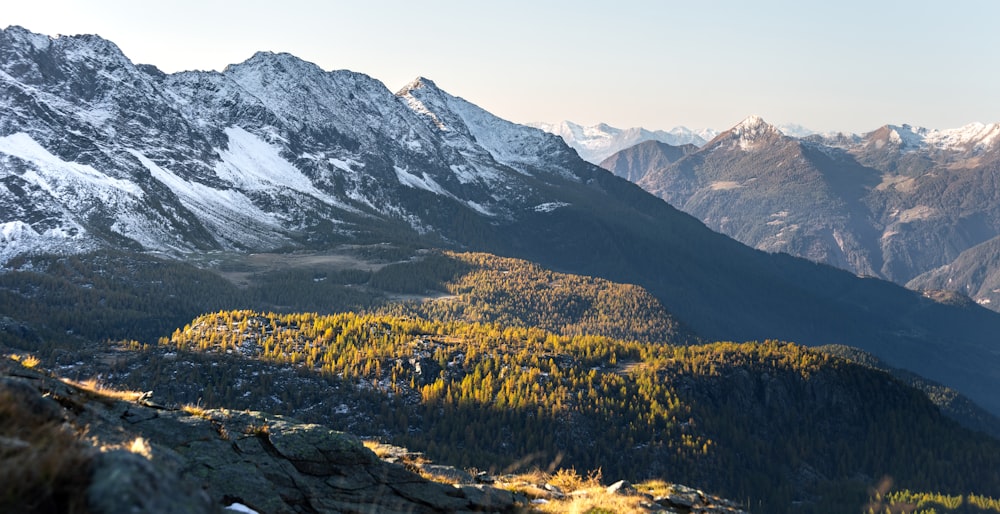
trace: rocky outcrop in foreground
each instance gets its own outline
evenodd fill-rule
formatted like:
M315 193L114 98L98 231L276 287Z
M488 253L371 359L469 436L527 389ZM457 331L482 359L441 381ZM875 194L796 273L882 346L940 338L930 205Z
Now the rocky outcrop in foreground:
M513 493L482 484L454 485L430 481L401 465L381 461L354 436L319 426L257 412L166 408L150 402L147 396L96 391L64 382L5 359L0 365L0 402L6 410L0 444L0 477L12 477L0 502L0 509L58 511L85 506L91 513L149 512L168 513L222 512L223 507L237 503L262 513L363 512L403 513L476 511L485 512L513 512L520 508ZM62 442L59 453L45 458L59 462L54 473L24 469L41 463L35 443L50 445L55 436ZM45 442L32 440L32 434L47 433Z

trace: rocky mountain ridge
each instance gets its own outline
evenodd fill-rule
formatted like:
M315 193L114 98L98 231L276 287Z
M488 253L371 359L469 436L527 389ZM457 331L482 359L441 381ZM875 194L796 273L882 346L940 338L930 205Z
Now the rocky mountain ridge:
M995 262L992 240L1000 234L1000 214L994 186L1000 165L1000 124L975 123L948 131L889 125L862 135L813 135L801 138L787 136L757 117L751 117L694 152L665 161L645 147L625 150L602 166L631 180L705 222L709 226L754 247L771 252L784 252L840 267L861 275L880 277L921 289L944 289L967 294L985 306L995 308L998 294L990 283L997 283L998 268L972 263ZM958 259L964 251L977 251L978 259ZM646 155L644 162L631 155Z

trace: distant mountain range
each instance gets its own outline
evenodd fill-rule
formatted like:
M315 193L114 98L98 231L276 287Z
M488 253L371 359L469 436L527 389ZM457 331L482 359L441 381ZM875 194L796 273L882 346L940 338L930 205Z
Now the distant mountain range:
M643 143L604 160L602 166L638 184L719 231L762 250L787 253L840 267L861 275L883 278L918 289L943 289L968 295L987 307L1000 308L1000 190L1000 124L972 124L955 129L938 130L888 125L862 135L814 135L803 138L790 137L758 117L750 117L697 150Z
M999 414L1000 356L996 353L1000 315L972 305L943 304L884 281L868 280L805 260L757 251L718 233L633 184L583 160L562 139L545 131L506 122L421 77L394 94L369 76L349 71L327 71L291 55L262 52L221 72L164 73L151 66L133 64L113 43L95 36L49 37L11 26L0 37L0 263L24 281L0 291L9 313L23 308L53 285L37 272L40 254L81 255L80 261L53 264L50 269L70 266L69 276L104 276L106 262L85 257L95 251L159 255L207 267L229 255L328 251L341 245L391 244L401 247L472 250L525 259L555 270L641 285L689 329L708 340L782 339L811 345L847 344L868 350L893 367L905 368L952 387ZM759 120L749 120L678 160L677 186L712 195L742 193L755 180L812 193L799 201L820 211L825 197L859 188L841 172L833 173L829 189L803 178L801 184L783 174L743 176L759 148L781 143L790 153L773 159L797 159L796 150L828 169L849 151L786 136ZM800 208L750 199L743 204L767 211L777 226L793 225ZM718 159L733 174L701 184L696 163ZM887 133L881 146L863 155L875 160L900 144ZM927 210L899 211L897 221L925 219ZM972 218L961 228L974 232L987 218ZM903 192L907 183L888 181L886 189ZM73 326L52 325L50 333L66 333ZM197 280L182 274L155 280ZM161 301L190 302L179 294ZM845 136L843 144L865 145ZM60 317L45 323L73 323ZM101 296L98 307L114 301ZM863 172L861 163L847 172Z
M699 147L718 135L718 131L709 128L692 130L686 127L676 127L668 131L660 130L651 130L640 127L621 129L602 123L590 126L583 126L567 120L557 123L530 123L526 125L558 135L585 160L598 165L604 160L617 152L646 141L656 141L676 146L691 145ZM782 133L796 137L811 136L814 132L796 123L778 126Z
M692 130L685 127L677 127L668 131L660 130L649 130L639 127L620 129L602 123L590 126L583 126L567 120L557 123L531 123L527 125L558 135L586 161L597 164L606 158L619 151L645 141L658 141L677 146L688 144L700 146L717 135L716 131L709 129Z

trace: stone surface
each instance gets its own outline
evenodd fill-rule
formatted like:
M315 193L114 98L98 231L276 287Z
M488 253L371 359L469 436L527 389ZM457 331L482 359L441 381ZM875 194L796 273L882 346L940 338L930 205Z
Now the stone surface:
M214 505L209 496L197 488L193 483L184 481L175 474L166 471L143 456L123 450L99 453L94 460L94 468L88 493L88 506L93 514L121 514L145 512L153 512L167 514L188 514L217 512L221 510L218 505Z
M85 501L92 514L111 514L141 512L194 514L222 512L224 506L238 503L264 514L331 512L430 513L447 512L516 512L524 505L512 493L474 482L472 475L451 472L469 484L457 486L428 480L398 464L383 462L356 437L318 425L301 423L291 418L247 411L170 409L143 402L128 402L81 389L39 372L0 361L0 389L10 400L25 404L43 422L59 422L86 429L92 446L91 475ZM11 438L2 444L22 444Z

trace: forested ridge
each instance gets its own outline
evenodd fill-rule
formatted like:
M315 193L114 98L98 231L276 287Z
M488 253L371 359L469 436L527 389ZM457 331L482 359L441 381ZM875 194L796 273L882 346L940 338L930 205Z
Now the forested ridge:
M441 288L453 296L434 301L412 302L391 305L381 312L399 315L411 314L437 320L462 320L470 322L490 322L508 326L536 327L564 335L587 334L655 342L695 342L699 339L672 315L647 290L635 285L617 283L598 278L554 272L525 260L499 257L491 254L442 252L421 261L392 265L400 276L426 276L428 268L438 271L433 275L442 282ZM391 269L387 267L379 272L384 277Z
M199 317L145 352L171 351L176 361L203 359L198 368L210 368L211 398L200 398L203 404L235 406L282 392L285 407L333 424L348 418L343 401L324 402L322 387L311 392L280 387L281 377L246 365L263 361L299 370L327 382L326 395L356 395L369 427L386 440L425 452L433 459L468 466L565 466L633 480L660 477L705 488L745 502L755 511L796 512L843 512L865 506L867 488L882 477L891 476L900 487L957 494L975 493L996 497L1000 491L1000 442L964 429L942 415L925 396L884 373L793 344L777 342L680 345L615 340L601 336L565 336L534 328L349 313L329 315L223 311ZM158 377L164 381L178 380L167 365ZM144 374L146 384L156 374Z

